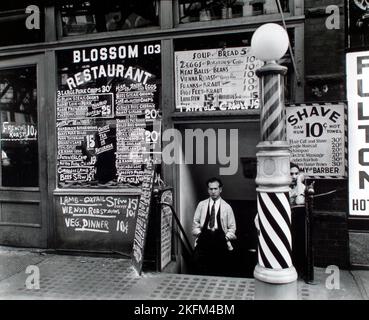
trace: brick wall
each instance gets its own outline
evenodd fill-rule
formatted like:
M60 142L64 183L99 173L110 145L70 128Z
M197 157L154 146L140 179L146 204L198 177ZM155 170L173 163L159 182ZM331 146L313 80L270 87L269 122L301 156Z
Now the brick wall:
M319 102L342 101L346 100L345 73L345 23L344 0L305 0L305 98L305 102ZM330 265L335 265L346 269L349 265L349 247L347 221L347 180L338 181L326 179L316 181L315 186L316 195L334 190L338 191L334 193L314 200L314 211L315 217L314 222L313 239L315 266L324 267ZM337 5L340 10L340 29L330 30L326 28L326 19L330 16L325 13L325 8L330 5ZM328 85L328 91L324 93L321 89L324 85Z
M345 87L345 30L344 7L344 0L309 0L305 2L305 83L305 102L324 101L337 101L346 100ZM340 29L330 30L326 28L326 19L330 16L326 14L325 10L328 5L337 5L340 9ZM327 85L329 90L326 93L321 90L324 85ZM313 92L317 89L321 91L317 94Z
M314 264L315 266L324 268L330 265L336 265L341 268L346 269L349 265L349 246L348 239L347 220L345 212L314 212L313 236L314 258Z

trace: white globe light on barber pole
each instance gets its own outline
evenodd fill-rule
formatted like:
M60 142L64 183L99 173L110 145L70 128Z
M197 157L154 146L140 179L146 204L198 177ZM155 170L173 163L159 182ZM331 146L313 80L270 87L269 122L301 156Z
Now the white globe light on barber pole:
M288 35L285 29L279 25L273 23L269 23L263 25L256 30L253 35L251 41L251 51L259 60L266 61L271 61L278 60L284 56L288 49L289 44L289 40Z
M292 262L291 211L289 200L289 192L290 176L289 169L290 155L286 132L286 117L284 101L284 77L287 72L287 68L275 63L285 55L289 45L288 33L280 26L276 24L265 24L256 30L251 41L251 52L259 59L265 61L265 65L256 71L260 81L260 142L257 146L257 172L256 183L259 233L258 238L258 263L254 271L254 277L266 283L283 284L294 282L297 278L297 274Z

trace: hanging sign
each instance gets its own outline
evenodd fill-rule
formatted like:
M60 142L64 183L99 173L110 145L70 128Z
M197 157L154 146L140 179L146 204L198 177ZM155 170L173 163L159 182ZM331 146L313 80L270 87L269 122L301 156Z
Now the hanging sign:
M255 71L262 66L262 62L258 60L251 53L250 47L234 47L232 48L226 48L186 51L179 51L175 52L175 78L176 100L176 109L181 112L242 110L259 109L259 81Z
M349 149L349 210L350 215L356 215L365 216L369 215L369 51L348 53L346 57L347 87L347 95L349 111L348 117L349 121L349 133L348 137Z
M325 104L299 105L292 105L286 108L287 124L287 135L290 146L291 156L290 161L298 165L306 177L315 178L343 178L346 176L345 129L345 105L342 103L323 103Z

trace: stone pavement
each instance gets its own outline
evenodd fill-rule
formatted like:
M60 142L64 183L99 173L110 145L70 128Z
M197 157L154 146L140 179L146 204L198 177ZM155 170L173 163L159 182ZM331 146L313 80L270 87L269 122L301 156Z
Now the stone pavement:
M326 280L330 275L325 273L325 269L315 268L315 285L309 285L301 280L289 285L272 285L263 283L254 279L242 278L218 277L146 272L139 277L131 265L130 260L112 258L63 255L46 253L38 249L18 249L6 247L0 247L0 300L41 300L45 299L56 300L189 300L279 300L283 299L302 300L368 300L369 288L369 271L360 270L354 271L340 270L340 288L330 290L326 288ZM40 272L40 289L27 289L25 284L28 276L26 270L28 265L34 265L38 267Z

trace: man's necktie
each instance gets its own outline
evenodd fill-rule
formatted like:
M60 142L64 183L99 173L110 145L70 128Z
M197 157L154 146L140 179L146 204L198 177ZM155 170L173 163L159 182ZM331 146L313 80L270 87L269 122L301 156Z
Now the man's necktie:
M214 228L215 222L215 202L214 200L211 210L209 225L209 228L212 228L210 229Z

